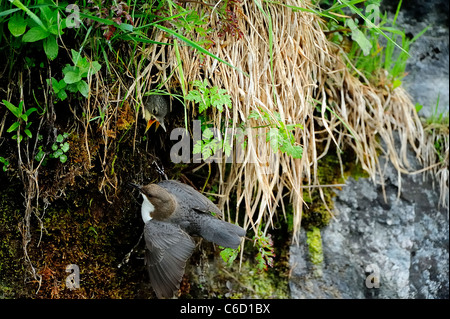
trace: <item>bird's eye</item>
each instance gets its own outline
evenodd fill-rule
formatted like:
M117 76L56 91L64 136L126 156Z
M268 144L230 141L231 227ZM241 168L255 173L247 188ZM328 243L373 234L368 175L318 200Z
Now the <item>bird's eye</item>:
M156 107L153 112L153 113L155 116L158 115L158 110Z

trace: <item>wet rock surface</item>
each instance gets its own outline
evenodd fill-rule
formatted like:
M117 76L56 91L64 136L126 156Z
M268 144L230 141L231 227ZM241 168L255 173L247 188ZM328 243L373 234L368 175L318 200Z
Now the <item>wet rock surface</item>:
M432 180L424 180L421 174L401 176L401 194L398 198L399 181L397 171L388 163L384 176L385 202L380 177L375 182L364 177L357 180L349 178L342 190L337 192L335 200L335 219L326 227L321 230L324 260L322 265L313 265L310 260L304 231L300 235L300 246L291 246L290 262L292 271L290 286L292 298L449 298L449 214L447 208L439 207L439 190L433 189ZM416 169L421 168L411 155L409 159Z

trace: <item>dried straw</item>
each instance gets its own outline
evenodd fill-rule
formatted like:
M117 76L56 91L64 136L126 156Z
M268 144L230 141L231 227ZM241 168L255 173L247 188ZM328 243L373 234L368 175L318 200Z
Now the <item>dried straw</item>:
M241 122L250 128L268 124L254 119L248 120L251 111L262 111L272 115L278 111L284 124L301 124L303 129L297 128L294 133L296 143L305 149L300 160L279 152L275 154L257 129L249 129L245 153L239 163L234 162L225 177L225 162L220 164L220 205L230 208L229 196L235 191L237 198L237 206L245 209L245 226L257 230L265 222L267 231L273 216L279 212L285 214L282 198L288 194L294 210L294 235L299 231L303 206L303 187L319 186L317 161L327 153L332 142L339 149L350 147L354 150L357 159L375 182L375 176L382 173L378 160L378 151L388 156L400 175L408 172L409 164L406 157L407 144L411 145L419 157L424 141L423 128L411 102L403 89L376 88L351 75L346 65L345 56L340 50L326 39L320 17L312 13L296 11L278 4L263 4L264 13L257 5L255 1L242 1L242 6L235 8L242 34L241 38L228 35L222 38L213 33L211 37L219 40L209 51L233 65L236 69L231 68L209 57L200 54L178 40L184 78L180 78L178 72L169 73L179 67L174 46L156 46L149 56L150 64L140 76L149 76L148 67L158 65L160 80L169 83L168 87L177 86L182 80L188 87L193 80L209 79L210 85L226 89L232 98L233 108L222 113L214 111L215 126L220 127L220 122L233 123L231 128L235 134ZM312 6L309 1L285 0L279 3L306 8ZM215 11L207 10L212 28L216 30L220 18ZM157 41L174 42L161 31L156 30L154 35ZM205 13L205 5L187 2L186 6ZM398 131L402 143L400 149L396 149L393 132ZM318 155L318 143L325 145L325 149ZM157 64L154 56L161 56ZM384 141L384 149L378 137ZM194 41L203 40L198 37Z

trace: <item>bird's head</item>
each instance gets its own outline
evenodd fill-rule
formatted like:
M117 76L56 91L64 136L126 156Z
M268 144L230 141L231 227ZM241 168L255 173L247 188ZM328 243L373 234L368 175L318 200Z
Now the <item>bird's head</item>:
M142 218L145 223L150 220L154 218L157 220L163 220L169 217L174 211L176 207L176 202L172 195L165 189L161 187L156 184L150 184L143 186L138 185L134 184L129 184L134 187L138 188L144 199L142 204L141 211Z
M168 104L164 97L160 95L149 95L145 101L143 110L144 114L145 121L146 119L147 124L145 132L147 132L151 125L156 122L157 127L159 124L166 132L166 128L164 123L164 119L168 111Z

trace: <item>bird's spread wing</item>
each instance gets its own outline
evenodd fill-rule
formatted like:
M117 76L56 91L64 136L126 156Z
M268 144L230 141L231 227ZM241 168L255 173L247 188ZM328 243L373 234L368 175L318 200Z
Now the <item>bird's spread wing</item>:
M163 297L168 298L172 297L174 292L179 289L179 285L183 276L187 260L191 255L195 247L193 239L176 225L169 223L155 220L151 220L145 224L144 233L147 250L145 259L149 274L151 284L159 298Z
M206 213L213 213L223 218L223 214L216 205L203 195L198 192L190 186L174 180L165 180L158 183L158 185L166 189L178 198L183 198L185 202L189 203L189 207L198 211Z

